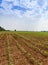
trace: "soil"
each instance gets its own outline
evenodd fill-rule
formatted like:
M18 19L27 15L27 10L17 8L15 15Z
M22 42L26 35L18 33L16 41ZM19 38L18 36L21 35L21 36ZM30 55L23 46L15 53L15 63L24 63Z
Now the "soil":
M0 65L11 65L9 63L12 63L12 65L37 65L29 62L29 58L26 58L26 55L24 55L18 47L16 46L17 43L18 42L27 52L30 53L32 57L34 57L36 61L42 62L42 65L48 65L48 57L45 57L41 54L36 52L37 52L32 49L25 44L28 43L29 45L31 44L33 45L32 42L28 41L27 40L19 36L16 34L16 38L13 37L13 35L10 34L4 34L3 37L1 37L1 39L0 39ZM9 50L8 50L8 46L7 46L9 42ZM7 38L7 36L9 37ZM10 41L8 42L8 41ZM17 41L17 42L16 42ZM8 52L9 51L9 52ZM10 56L9 56L10 55Z

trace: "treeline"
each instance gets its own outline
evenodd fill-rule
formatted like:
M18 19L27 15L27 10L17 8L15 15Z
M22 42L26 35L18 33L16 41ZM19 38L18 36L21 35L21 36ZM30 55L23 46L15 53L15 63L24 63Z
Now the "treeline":
M0 31L5 31L5 29L4 28L0 26Z
M0 31L13 31L11 30L7 30L0 26ZM16 30L17 29L13 30L16 31Z

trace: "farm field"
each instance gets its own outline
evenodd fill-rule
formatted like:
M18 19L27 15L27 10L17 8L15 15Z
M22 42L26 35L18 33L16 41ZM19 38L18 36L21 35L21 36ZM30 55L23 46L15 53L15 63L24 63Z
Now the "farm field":
M48 65L48 32L8 32L4 31L6 32L0 32L0 65Z

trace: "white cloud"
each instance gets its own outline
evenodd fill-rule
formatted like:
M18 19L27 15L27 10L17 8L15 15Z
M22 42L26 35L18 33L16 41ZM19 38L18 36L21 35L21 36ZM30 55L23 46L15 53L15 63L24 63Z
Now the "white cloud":
M1 6L3 6L4 10L5 11L4 14L11 14L14 13L15 11L12 10L13 4L15 7L16 5L18 6L18 5L25 8L30 8L30 11L27 10L27 11L24 13L25 16L28 13L28 16L27 17L30 16L31 13L33 17L37 15L42 15L43 10L46 7L46 5L48 5L48 3L47 0L46 1L44 0L44 5L42 7L39 7L39 5L38 5L38 0L33 0L30 2L30 0L3 0ZM19 15L19 16L23 14L20 14L22 11L20 10L20 13L19 13L16 11L18 13L17 15ZM9 4L8 2L14 2ZM6 13L5 12L6 12Z
M44 30L46 29L46 30L48 30L48 10L45 10L47 5L48 6L48 0L43 0L44 2L43 2L43 5L40 7L38 3L38 0L33 0L30 2L30 0L20 0L20 3L19 0L2 0L2 4L1 5L4 9L0 8L0 13L5 15L11 15L11 16L17 17L18 19L17 21L18 21L18 23L16 22L16 18L13 19L15 22L14 24L16 23L16 26L15 27L17 27L17 29L24 29L24 30L27 29L27 30L43 30L44 27ZM12 8L13 6L20 6L20 7L29 8L30 10L27 10L25 12L20 10L14 9L13 11ZM13 22L11 19L12 22ZM14 20L15 19L15 20ZM21 22L20 22L21 21ZM19 23L20 22L20 23ZM11 24L10 24L11 25ZM14 26L14 25L13 25ZM19 26L19 27L18 27Z
M39 30L44 30L44 31L48 30L48 19L47 19L43 17L42 17L39 22L38 27Z

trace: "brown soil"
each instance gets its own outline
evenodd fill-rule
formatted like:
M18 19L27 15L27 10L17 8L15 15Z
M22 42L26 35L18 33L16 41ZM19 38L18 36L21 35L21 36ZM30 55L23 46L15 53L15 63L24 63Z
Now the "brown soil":
M42 54L38 53L35 53L37 52L27 46L26 44L27 43L23 41L27 41L26 40L19 36L17 36L16 41L17 39L18 43L22 45L22 47L30 53L31 53L31 54L37 61L42 62L43 65L44 65L45 62L45 65L47 65L48 61L44 61L46 58L48 60L46 56L45 58ZM30 42L31 43L27 42L29 45L30 43L33 44Z
M6 45L6 41L5 37L7 36L3 36L1 40L0 41L0 65L8 65L8 61L7 54Z
M11 65L11 64L8 63L12 63L12 65L36 65L36 64L31 63L28 61L30 59L26 57L21 51L21 50L16 46L17 42L19 43L27 52L30 53L32 57L34 57L36 61L42 62L42 65L48 65L48 57L44 57L42 54L38 53L26 45L27 42L28 44L32 44L32 42L28 41L25 39L17 35L16 35L17 36L15 39L12 35L9 34L4 34L3 37L1 37L1 39L0 39L0 65ZM8 43L9 43L9 50L8 50ZM7 36L9 37L7 38ZM16 42L16 41L18 41ZM11 55L9 56L9 55ZM9 41L9 42L8 41ZM9 51L9 52L8 52Z
M17 48L16 43L12 37L12 36L9 35L9 39L11 52L12 61L14 65L30 65L30 64L25 57L24 55L23 57L23 55L19 49Z

